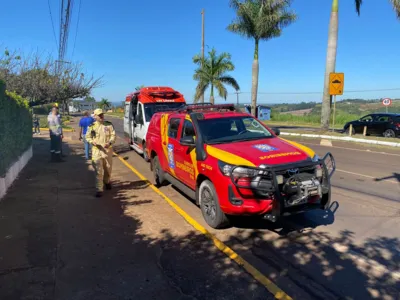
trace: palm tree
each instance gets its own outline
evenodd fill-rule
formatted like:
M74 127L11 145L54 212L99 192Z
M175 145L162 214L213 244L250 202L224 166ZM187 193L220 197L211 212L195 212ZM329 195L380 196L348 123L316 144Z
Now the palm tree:
M104 110L109 109L111 106L111 104L109 100L105 98L102 98L98 105L98 106Z
M255 112L257 100L259 69L259 43L262 39L266 41L280 36L284 27L288 26L296 20L296 16L294 13L287 10L291 3L291 0L284 0L280 1L272 0L246 0L242 1L238 0L230 0L230 5L236 12L237 18L226 28L232 32L253 40L255 44L254 57L252 69L251 113L255 116Z
M325 74L323 96L321 116L321 128L325 130L329 129L330 118L330 114L332 101L331 97L329 93L329 73L335 72L336 58L338 35L338 14L339 0L333 0L330 21L329 25L328 42ZM400 19L400 0L390 0L394 9L396 13L397 18ZM357 14L360 15L360 10L363 0L355 0L355 6Z
M229 85L238 91L240 88L236 80L232 77L226 74L229 71L233 71L235 67L231 60L231 54L224 52L218 55L217 56L215 48L208 52L208 57L204 57L204 62L200 55L193 56L193 62L198 65L198 66L193 77L198 82L194 102L196 103L201 97L209 86L211 88L210 95L210 102L214 104L214 88L216 88L220 97L224 98L226 101L227 95L227 91L225 85Z

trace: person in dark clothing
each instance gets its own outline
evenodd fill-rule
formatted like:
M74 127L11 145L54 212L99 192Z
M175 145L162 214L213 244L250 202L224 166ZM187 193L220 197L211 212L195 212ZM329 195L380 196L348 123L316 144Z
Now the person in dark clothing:
M80 131L80 135L79 140L83 140L85 148L85 156L88 161L90 158L89 154L91 146L87 141L86 138L86 134L88 127L94 123L96 121L90 116L88 111L85 111L84 113L84 117L82 118L81 119L79 123Z
M33 120L34 134L40 134L38 135L42 134L40 132L39 119L37 115L35 113L33 116Z

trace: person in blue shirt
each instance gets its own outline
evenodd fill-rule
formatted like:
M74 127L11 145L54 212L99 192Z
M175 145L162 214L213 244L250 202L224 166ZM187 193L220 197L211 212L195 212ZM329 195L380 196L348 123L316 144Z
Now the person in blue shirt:
M95 120L90 116L88 111L85 111L84 113L84 117L82 117L79 123L80 131L80 135L79 140L83 140L85 147L85 156L88 161L90 159L89 155L90 147L91 147L89 143L87 141L85 135L86 137L86 133L89 126L95 122Z

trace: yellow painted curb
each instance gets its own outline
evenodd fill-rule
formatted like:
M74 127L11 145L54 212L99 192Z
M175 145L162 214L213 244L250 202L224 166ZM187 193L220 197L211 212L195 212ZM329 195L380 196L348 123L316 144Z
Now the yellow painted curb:
M75 132L75 129L63 129L63 132ZM48 128L40 128L41 131L47 131L50 129ZM34 128L31 129L34 130Z
M292 298L288 295L276 285L272 281L244 259L243 258L200 224L196 221L161 191L156 187L145 177L143 175L116 153L113 154L128 168L136 175L141 179L149 182L149 186L171 206L191 225L197 230L210 239L218 249L243 268L255 279L263 285L267 290L273 294L276 299L292 300Z

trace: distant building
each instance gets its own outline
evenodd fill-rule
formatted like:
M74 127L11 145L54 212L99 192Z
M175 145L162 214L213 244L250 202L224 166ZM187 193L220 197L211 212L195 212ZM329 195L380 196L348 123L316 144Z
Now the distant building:
M81 100L76 100L78 101L71 102L69 105L69 111L73 113L75 112L92 111L97 108L97 103L95 102L88 102Z

